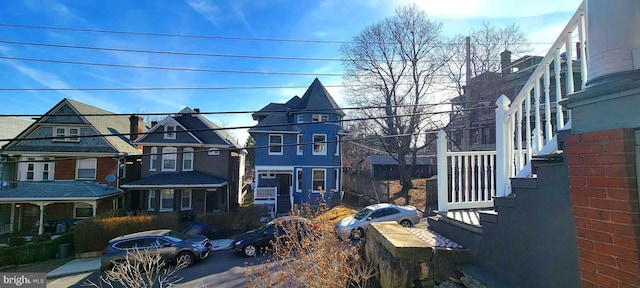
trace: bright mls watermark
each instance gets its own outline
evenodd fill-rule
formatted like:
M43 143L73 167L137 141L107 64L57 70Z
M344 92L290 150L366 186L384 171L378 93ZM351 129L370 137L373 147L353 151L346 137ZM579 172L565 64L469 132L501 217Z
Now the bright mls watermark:
M46 273L0 273L0 288L17 287L39 288L42 287L42 288L46 287Z

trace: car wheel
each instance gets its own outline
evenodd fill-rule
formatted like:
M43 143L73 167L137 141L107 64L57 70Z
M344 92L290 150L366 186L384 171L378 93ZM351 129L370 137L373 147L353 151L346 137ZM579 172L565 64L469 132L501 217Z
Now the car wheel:
M400 224L403 227L410 228L412 225L411 221L410 221L406 219L405 219L401 221Z
M252 244L249 244L245 246L243 250L245 255L251 257L252 257L256 255L257 250L256 246Z
M188 252L182 252L178 254L176 258L177 265L184 265L185 267L189 267L193 265L195 261L194 255Z
M364 231L360 228L356 228L351 231L351 239L356 240L357 240L361 239L364 235Z

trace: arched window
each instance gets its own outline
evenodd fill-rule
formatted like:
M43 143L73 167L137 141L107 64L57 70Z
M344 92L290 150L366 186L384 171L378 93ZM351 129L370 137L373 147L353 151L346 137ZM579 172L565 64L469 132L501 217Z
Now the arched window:
M193 169L193 158L194 154L193 152L193 148L188 147L183 149L182 160L183 165L182 166L182 170L185 171L192 171Z

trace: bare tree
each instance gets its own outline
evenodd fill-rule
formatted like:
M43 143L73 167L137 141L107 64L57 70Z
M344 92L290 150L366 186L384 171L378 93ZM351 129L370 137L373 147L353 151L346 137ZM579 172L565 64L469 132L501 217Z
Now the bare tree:
M441 32L441 24L430 21L425 12L420 11L415 4L397 8L395 15L366 28L348 44L340 48L345 60L343 64L348 72L344 79L350 96L349 103L361 107L380 106L384 109L362 109L361 113L371 119L366 122L380 136L380 142L384 148L399 164L400 180L402 187L401 195L405 196L406 203L410 203L409 191L413 186L411 179L413 167L417 153L424 145L424 135L420 134L427 129L433 129L434 119L430 119L433 106L425 105L434 100L435 90L438 86L436 73L448 62L441 51L443 39Z

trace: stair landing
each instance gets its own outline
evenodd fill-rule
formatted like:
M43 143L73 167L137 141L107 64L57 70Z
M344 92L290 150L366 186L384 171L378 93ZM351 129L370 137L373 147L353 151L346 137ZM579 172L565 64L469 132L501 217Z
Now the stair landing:
M408 230L419 238L427 243L430 247L444 248L459 249L463 249L465 248L461 245L434 231L429 229L421 228L409 228Z

